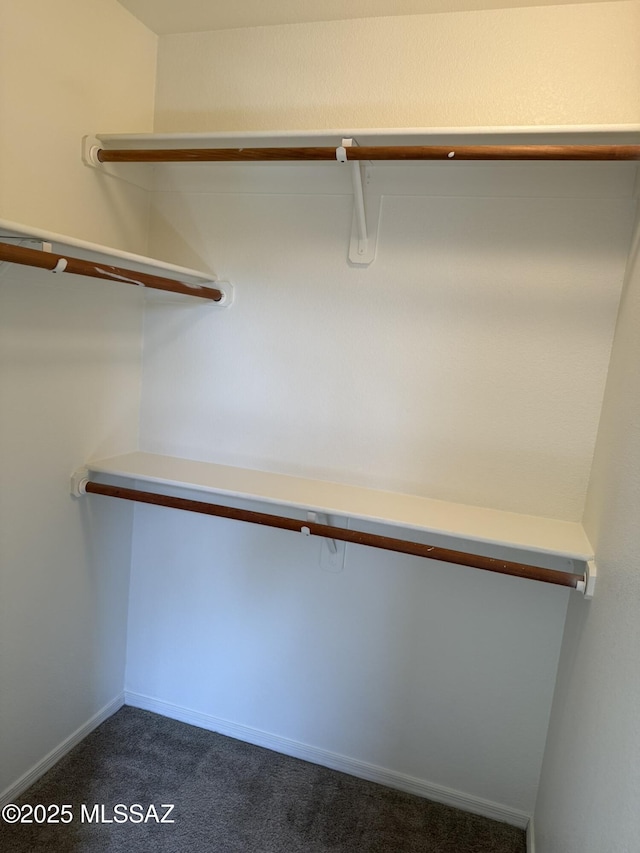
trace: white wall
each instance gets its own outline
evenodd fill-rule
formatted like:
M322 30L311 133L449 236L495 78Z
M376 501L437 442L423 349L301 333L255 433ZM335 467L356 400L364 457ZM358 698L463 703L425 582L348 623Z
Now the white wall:
M330 172L299 167L222 167L190 179L192 192L179 192L186 170L169 169L154 204L151 246L187 262L208 264L237 285L237 302L228 313L154 308L146 318L141 449L391 488L574 520L582 514L631 226L633 166L597 166L474 166L454 174L437 167L373 169L384 194L378 257L371 269L355 269L345 262L352 207L348 189ZM386 768L397 782L410 779L504 807L514 820L533 809L566 610L567 593L517 581L350 548L344 573L327 573L319 568L317 545L283 534L141 508L136 511L127 675L129 700L254 738L298 745L349 761ZM628 31L638 20L638 3L624 3L238 31L161 38L156 127L163 131L300 126L637 122L639 99L627 80L639 66ZM439 76L430 75L433 51L446 60ZM388 88L375 78L381 67L392 77Z
M599 573L597 595L589 605L576 599L570 606L547 747L535 815L536 853L599 853L605 849L628 853L638 849L640 818L638 810L640 749L638 730L640 633L639 629L640 585L637 560L640 552L640 381L638 371L640 360L640 225L639 221L621 307L597 447L585 523L596 544Z
M123 695L132 514L128 506L93 505L70 498L69 474L89 457L128 450L137 442L140 387L142 296L129 286L8 266L0 274L0 791L14 792L20 781L102 709ZM148 129L152 112L155 39L113 0L64 0L56 3L4 0L0 17L0 214L6 218L134 250L146 247L147 205L140 192L119 181L110 190L97 175L80 163L80 135L123 122L139 130Z
M0 12L0 196L0 217L143 254L147 239L148 201L145 192L122 181L112 180L81 164L81 137L113 128L140 132L152 129L157 38L113 0L58 0L54 3L37 0L3 0Z
M593 124L640 122L640 62L636 37L640 27L640 3L615 2L369 19L174 35L160 38L156 131L183 131L324 128Z
M385 196L377 260L367 271L348 268L346 257L351 201L346 195L207 193L157 199L157 238L167 251L187 241L235 282L238 301L228 313L151 312L146 319L141 445L143 449L400 490L555 517L581 517L631 223L630 182L621 198L588 198L588 172L581 171L583 198ZM533 807L564 620L566 594L522 582L488 580L480 574L462 585L468 573L353 549L343 575L320 572L317 553L293 538L226 523L160 518L152 509L136 511L127 686L128 691L392 770L528 813ZM555 171L555 193L563 181Z
M140 375L141 310L138 295L125 293L126 284L112 290L75 276L53 282L47 273L9 270L0 281L0 451L2 462L0 529L0 792L12 784L123 691L132 512L128 506L93 505L70 498L69 475L88 458L129 449L136 442Z
M346 259L352 203L346 187L331 188L331 170L317 169L316 194L276 189L282 170L267 184L264 168L247 170L235 184L244 191L202 191L188 195L160 194L155 210L157 250L177 255L183 244L237 285L237 302L228 313L153 312L148 316L141 440L147 450L275 470L570 520L581 519L631 227L633 166L610 169L463 167L461 173L423 167L387 169L376 262L366 269L351 268ZM259 193L249 192L249 170L261 184ZM518 181L524 198L512 197L512 184ZM471 195L459 196L461 181ZM375 166L373 180L384 180Z
M245 171L217 172L197 194L160 193L153 215L152 247L189 263L200 257L238 285L238 303L227 313L155 305L148 313L140 445L151 449L370 483L561 517L579 517L584 499L630 225L629 169L618 165L603 170L542 168L532 174L474 167L467 196L433 171L439 191L405 188L413 173L387 174L379 257L371 271L354 270L345 261L351 202L344 188L309 177L309 192L290 189L300 171L284 170L288 192ZM514 820L531 812L535 799L568 593L464 570L350 548L343 573L322 571L316 543L278 533L144 508L136 511L126 685L132 700L260 737L383 768L396 781L456 790L477 806L492 800ZM0 281L1 410L0 790L11 785L122 691L131 515L127 506L72 501L66 491L68 474L87 457L126 450L136 443L140 380L139 347L142 309L137 292L11 268ZM625 2L235 31L162 39L156 118L157 130L419 125L631 123L639 121L637 30L640 5ZM80 165L80 135L98 130L149 130L156 39L111 0L62 0L57 5L11 0L3 4L0 32L0 216L138 251L145 250L147 202L138 189ZM602 850L621 816L632 849L633 707L632 602L633 515L637 515L635 407L621 386L637 347L631 335L635 283L627 290L588 511L604 578L589 615L574 598L537 816L542 851ZM598 773L615 797L598 811ZM587 734L600 726L607 736L585 753ZM45 138L48 156L33 160L33 149ZM625 650L612 668L609 646ZM441 250L451 232L457 236L452 251ZM615 693L614 724L606 697Z

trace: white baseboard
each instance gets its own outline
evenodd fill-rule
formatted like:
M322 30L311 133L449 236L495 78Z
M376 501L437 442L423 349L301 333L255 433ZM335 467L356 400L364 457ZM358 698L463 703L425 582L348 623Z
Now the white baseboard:
M528 824L527 829L527 853L535 853L535 840L534 825L533 818L531 818Z
M525 829L529 823L530 816L524 812L477 797L469 795L404 774L253 728L228 721L143 695L125 691L125 701L127 705L156 713L160 715L240 740L370 781L375 782L469 812L507 823Z
M50 752L40 761L0 794L0 807L15 800L68 753L73 748L92 732L99 725L119 710L125 703L124 694L120 694L106 705Z

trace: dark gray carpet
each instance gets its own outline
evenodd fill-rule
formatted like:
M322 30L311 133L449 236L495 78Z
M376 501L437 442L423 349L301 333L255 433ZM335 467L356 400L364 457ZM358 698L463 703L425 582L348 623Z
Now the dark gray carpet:
M511 826L465 813L248 744L137 709L124 708L100 726L23 795L17 804L72 805L59 819L73 813L72 823L0 825L0 850L4 853L269 853L525 853L525 833ZM87 822L95 804L105 804L104 819L127 818L145 822ZM167 818L175 823L156 823L166 814L162 804L176 805ZM116 804L140 804L140 809L114 810ZM33 819L43 819L42 810L34 810Z

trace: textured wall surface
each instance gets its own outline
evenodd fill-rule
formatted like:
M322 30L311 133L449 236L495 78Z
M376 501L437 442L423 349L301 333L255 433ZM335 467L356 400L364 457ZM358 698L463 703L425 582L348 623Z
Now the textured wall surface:
M302 169L216 171L192 192L180 193L180 172L167 171L152 213L151 249L171 260L210 266L237 284L238 302L228 313L156 304L147 312L140 445L144 449L376 485L565 518L579 518L584 503L633 213L633 167L469 167L464 184L441 170L376 172L384 186L378 259L368 271L345 263L352 205L348 187ZM323 571L317 541L145 508L136 511L128 629L127 690L137 700L357 762L526 815L533 810L569 594L522 581L350 548L343 572ZM14 270L2 280L0 395L2 464L0 664L3 786L11 785L122 689L131 525L130 508L101 506L95 516L66 494L67 475L86 458L129 449L137 443L141 316L139 295L66 282ZM396 126L638 123L638 2L609 3L279 27L162 38L154 125L163 131ZM48 5L12 1L3 5L0 49L0 216L142 252L147 242L147 200L139 188L100 176L80 164L80 138L85 132L149 130L152 121L155 38L110 0ZM542 853L601 852L622 824L621 849L631 851L635 830L633 561L637 546L637 402L629 365L636 361L637 271L625 293L587 516L603 570L599 596L590 607L573 599L537 815ZM33 159L34 140L48 140L48 159ZM28 476L45 484L35 500ZM605 736L584 748L594 730Z
M640 653L638 556L640 549L640 384L638 368L640 361L640 225L630 260L629 273L622 301L595 459L586 517L587 528L597 545L599 573L597 595L590 604L575 599L570 605L558 682L535 817L536 853L599 853L605 849L629 853L636 850L640 833L638 766L640 762L640 741L637 722L640 693L638 658Z
M445 197L446 178L439 183L439 196L385 195L377 260L366 271L349 267L345 258L352 204L348 194L263 193L239 192L165 193L156 198L153 240L172 254L185 244L235 282L238 300L228 312L160 309L147 313L140 445L147 450L368 485L576 520L582 512L631 224L630 183L619 198L589 196L589 171L544 181L537 169L522 197ZM136 512L127 684L131 692L317 747L529 813L533 806L565 614L565 593L399 558L350 548L344 572L333 576L321 571L318 550L288 536L223 521L210 524L183 518L165 519L159 536L153 510ZM582 192L582 198L536 197L536 187L552 183L556 194ZM480 178L467 169L467 187L477 187ZM487 182L497 192L500 173ZM617 167L607 191L615 193Z
M615 166L609 184L600 183L602 170L541 168L526 173L519 186L525 198L502 197L519 170L462 167L469 196L446 196L457 188L459 173L439 178L437 196L428 195L429 180L422 168L392 170L383 200L377 259L368 269L351 268L346 259L352 202L348 194L330 193L319 169L317 194L276 192L249 193L246 172L240 182L245 192L162 193L156 202L154 222L157 249L177 257L183 244L237 286L237 302L229 312L151 311L146 328L146 361L141 436L145 449L380 488L570 520L581 520L631 226L633 168ZM413 193L421 183L425 195L405 195L413 173ZM552 187L556 197L539 197L540 186Z
M147 131L152 129L157 38L113 0L59 0L55 3L43 3L36 0L3 0L0 22L0 217L135 252L146 251L148 203L143 191L124 182L110 180L81 162L81 137L109 130Z
M637 48L637 34L640 29L640 3L620 2L387 18L244 29L162 37L160 44L156 131L187 131L264 129L589 124L640 123L640 59Z
M352 209L348 176L342 186L328 167L240 167L163 169L152 217L152 246L185 262L202 262L237 285L237 301L228 313L159 308L147 313L140 442L146 450L383 487L569 519L582 515L632 221L634 167L560 167L545 167L373 168L371 190L383 194L377 261L368 269L352 268L346 259ZM565 615L566 593L350 548L343 573L323 572L317 544L228 522L164 517L159 534L153 510L136 511L127 686L135 700L284 742L299 743L525 813L533 809ZM625 3L209 33L160 39L156 128L165 131L290 127L633 122L639 120L637 93L629 81L639 62L629 28L637 22L638 5Z
M143 302L132 287L7 265L0 276L0 792L13 785L123 691L132 514L130 507L103 506L93 514L86 502L74 501L69 494L69 476L90 457L130 449L137 440ZM0 216L133 250L147 243L147 203L140 191L120 182L108 186L79 159L81 134L99 129L93 122L125 122L144 129L152 113L154 41L150 34L111 0L49 3L10 0L2 3L0 38Z

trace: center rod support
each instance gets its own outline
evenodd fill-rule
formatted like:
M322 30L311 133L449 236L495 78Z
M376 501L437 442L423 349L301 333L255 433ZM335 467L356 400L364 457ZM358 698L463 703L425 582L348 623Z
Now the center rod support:
M480 569L496 573L530 579L576 589L586 580L583 575L553 570L521 563L502 560L389 537L275 515L223 506L209 503L127 488L86 481L82 490L90 493L148 504L156 505L230 519L248 522L310 535L362 545Z

